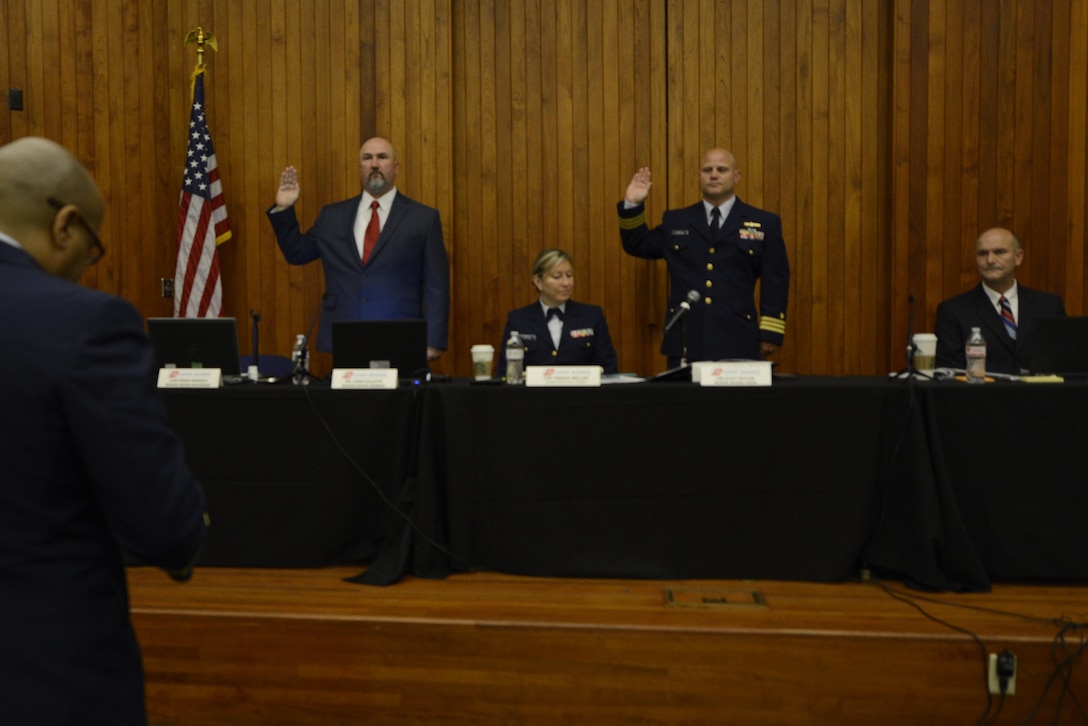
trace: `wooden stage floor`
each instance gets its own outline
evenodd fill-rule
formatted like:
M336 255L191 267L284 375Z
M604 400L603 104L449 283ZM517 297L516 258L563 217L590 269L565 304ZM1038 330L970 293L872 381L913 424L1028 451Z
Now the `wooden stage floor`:
M176 584L156 569L129 570L132 614L144 653L149 715L153 725L509 723L632 723L857 724L1088 723L1088 667L1083 664L1084 628L1063 623L1088 623L1088 588L1051 585L998 585L988 594L926 594L895 583L856 582L833 584L766 581L665 581L539 579L488 573L458 574L445 580L408 579L386 589L345 583L360 568L342 567L313 570L199 569L190 583ZM1015 695L988 697L985 654L1007 649L1018 657Z

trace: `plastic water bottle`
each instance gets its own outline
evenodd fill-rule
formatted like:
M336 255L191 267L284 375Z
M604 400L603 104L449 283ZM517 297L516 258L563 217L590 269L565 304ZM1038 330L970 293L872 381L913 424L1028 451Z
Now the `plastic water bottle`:
M982 335L979 327L973 327L965 346L966 366L966 382L971 383L981 383L985 382L986 362L986 341Z
M523 383L524 370L524 360L525 346L517 331L512 331L510 336L505 345L506 368L505 381L508 384L519 384Z

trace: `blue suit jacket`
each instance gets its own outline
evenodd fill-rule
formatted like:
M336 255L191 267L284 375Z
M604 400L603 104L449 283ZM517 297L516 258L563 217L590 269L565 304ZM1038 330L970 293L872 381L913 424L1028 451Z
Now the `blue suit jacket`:
M987 343L986 371L1011 374L1018 374L1029 368L1033 333L1036 321L1042 317L1066 316L1062 298L1057 295L1028 288L1018 284L1018 302L1017 337L1015 341L1007 334L1003 321L980 284L973 289L940 303L937 309L935 331L938 337L936 366L961 369L965 368L965 345L973 327L979 327Z
M130 620L123 556L172 570L184 570L197 555L205 533L203 492L187 466L183 448L171 428L155 386L155 361L137 310L121 299L47 274L26 252L0 241L0 330L4 330L4 353L0 358L0 669L0 722L16 724L146 724L141 657Z
M564 323L558 350L554 346L544 313L539 302L509 312L500 345L496 376L502 378L506 369L505 344L514 329L522 335L534 336L526 340L525 365L601 365L606 373L618 373L617 356L612 343L602 308L569 300L565 305Z
M737 358L762 360L760 341L782 345L789 288L789 267L780 219L777 215L748 205L736 198L733 208L723 224L717 244L711 245L710 231L702 201L683 209L666 211L659 226L651 230L646 224L644 205L625 210L622 200L618 205L621 239L625 252L637 257L666 260L670 281L666 318L670 317L691 290L697 291L701 298L686 316L687 359L694 361ZM662 339L661 353L680 358L682 324L676 324ZM757 313L754 295L757 278L760 282L760 305Z
M320 258L323 265L326 289L323 300L317 348L328 353L332 350L332 322L345 320L427 319L428 346L444 349L448 347L448 323L450 299L449 265L438 211L407 198L398 192L376 245L365 267L360 258L354 236L354 223L362 195L323 207L314 224L306 233L302 233L293 207L277 213L267 212L286 262L298 266Z

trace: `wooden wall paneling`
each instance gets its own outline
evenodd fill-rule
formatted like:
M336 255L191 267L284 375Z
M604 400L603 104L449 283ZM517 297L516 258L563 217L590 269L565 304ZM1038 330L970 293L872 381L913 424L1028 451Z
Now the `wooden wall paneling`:
M450 241L452 271L459 294L451 301L451 320L458 324L451 326L451 350L446 354L456 356L457 349L479 343L489 343L498 347L502 323L493 309L498 305L498 271L494 266L509 253L509 247L493 245L491 256L484 253L487 240L481 235L484 198L490 191L478 182L464 185L464 194L457 194L457 204L453 211L455 228L460 232L460 238ZM482 152L482 137L477 120L482 102L480 88L480 43L466 41L481 35L479 2L462 2L453 7L453 33L457 41L452 43L454 95L459 102L453 104L455 137L461 141L454 150L454 168L461 179L475 179L475 165L480 163ZM471 270L476 284L461 284ZM443 368L450 369L451 361L443 361ZM512 53L507 61L513 63ZM512 77L517 70L511 68Z
M807 69L807 77L803 76L800 90L805 101L805 114L799 120L799 129L802 135L805 164L809 168L806 177L811 197L808 218L810 234L806 241L806 264L796 272L803 277L808 294L806 323L810 331L808 371L827 371L830 364L828 352L830 330L828 326L829 301L827 280L831 264L828 225L830 171L829 167L828 70L829 66L827 0L815 0L808 7L809 12L799 9L802 20L798 42L802 50L801 69Z
M814 159L814 95L813 84L816 62L813 57L813 21L810 4L795 8L794 36L784 38L784 42L796 45L795 69L792 80L796 103L795 126L784 132L796 134L795 170L798 178L795 232L797 253L791 276L794 301L787 316L793 316L794 326L787 326L787 334L796 335L795 343L798 347L797 372L808 373L819 371L818 364L821 360L816 353L825 342L816 332L817 291L815 282L816 266L823 262L815 248L816 227L814 217L819 206L814 181L817 166ZM826 177L816 180L821 184L826 183Z
M871 364L869 352L863 346L872 344L872 328L867 327L864 312L870 306L862 304L863 294L872 295L871 281L867 281L863 271L862 190L862 169L865 140L862 134L862 116L865 106L861 101L867 89L863 82L863 56L865 39L862 26L863 8L860 3L846 3L834 14L842 28L836 43L841 44L841 71L835 75L840 86L832 94L832 99L841 99L841 141L842 206L840 216L844 261L840 278L834 286L840 302L837 324L839 331L839 355L843 361L842 370L848 370L852 362L854 371Z
M950 270L959 271L965 242L960 211L962 206L963 182L968 173L963 166L963 47L964 43L963 4L960 0L949 0L940 19L930 15L930 23L940 22L942 26L942 44L944 48L942 69L944 80L940 91L945 123L939 168L940 179L946 180L941 189L941 204L944 211L941 215L942 237L950 243L931 250L926 271L927 277L923 298L918 301L917 314L922 320L936 320L937 306L941 301L938 295L931 295L929 291L942 290L944 281L948 280Z
M1046 245L1039 245L1038 253L1025 260L1030 265L1027 269L1026 284L1047 289L1062 289L1063 281L1050 268L1049 250L1058 246L1052 235L1052 220L1050 214L1050 197L1055 195L1051 143L1054 115L1061 115L1051 95L1051 79L1057 71L1053 64L1054 57L1051 35L1053 21L1051 3L1026 4L1031 35L1024 40L1029 52L1021 52L1021 65L1018 75L1022 72L1030 77L1030 96L1026 95L1021 99L1022 112L1029 120L1030 136L1026 137L1021 149L1026 155L1023 164L1031 170L1034 181L1030 187L1030 193L1018 194L1018 199L1022 196L1031 224L1025 234L1032 240L1048 240Z
M799 281L800 257L805 247L801 239L802 231L799 221L799 189L807 188L797 169L799 139L797 134L798 96L796 92L797 46L793 40L796 33L796 16L790 2L767 2L768 11L764 45L769 51L768 64L767 99L773 99L774 128L768 127L766 145L773 147L775 153L766 155L768 160L775 159L778 164L767 169L763 176L769 188L764 195L765 204L780 215L791 271L790 295L786 323L786 338L778 354L782 370L792 372L799 370L802 350L807 350L808 328L802 324L804 308Z
M889 70L891 66L891 23L894 13L886 3L868 2L863 5L862 89L864 98L875 99L875 103L863 104L863 165L861 175L862 222L860 231L863 254L861 282L861 300L857 313L862 319L860 348L862 359L857 371L867 373L877 373L895 368L887 356L883 343L889 333L885 318L890 298L888 288L891 232L890 215L890 170L891 114Z
M1068 254L1065 304L1071 314L1088 314L1088 286L1084 283L1087 269L1085 249L1088 244L1088 228L1085 223L1088 209L1088 109L1088 0L1071 0L1068 27L1069 41L1068 130L1068 163L1069 173L1066 183L1070 215L1066 229Z
M945 0L933 0L929 4L925 27L920 25L920 31L925 33L926 41L915 49L915 59L925 54L923 62L927 70L925 89L925 120L916 129L925 135L924 150L917 160L924 165L925 173L920 180L934 182L924 184L920 196L923 206L916 225L920 233L913 239L912 258L918 263L911 266L912 282L910 293L915 297L915 316L927 310L929 298L927 291L935 287L939 288L942 262L941 247L930 245L931 241L945 239L946 196L956 176L945 165L947 143L952 135L946 133L946 128L951 126L950 119L946 118L946 89L953 79L949 77L947 62L949 56L946 35L949 11Z
M979 187L978 191L976 228L963 230L968 237L977 237L978 232L999 223L993 216L997 205L998 171L998 156L997 152L999 112L995 101L998 97L999 79L998 69L1000 45L997 41L1000 27L998 12L999 3L981 3L979 23L980 66L978 118L968 121L978 126ZM959 289L966 289L978 281L974 261L973 250L965 241L964 260Z
M1064 90L1070 88L1070 42L1072 34L1070 27L1070 4L1068 0L1059 0L1053 4L1050 22L1042 24L1050 46L1049 59L1052 72L1048 78L1044 73L1036 88L1046 86L1047 102L1051 107L1049 111L1049 127L1040 137L1049 158L1050 169L1047 175L1049 183L1036 205L1043 213L1048 229L1045 236L1049 241L1045 262L1049 284L1055 289L1067 289L1068 269L1064 261L1069 249L1068 244L1059 243L1070 231L1061 222L1070 218L1067 186L1063 181L1069 178L1070 169L1067 151L1063 146L1072 142L1069 125L1070 94Z
M983 184L980 152L982 134L980 120L983 59L982 55L983 35L982 14L978 3L965 3L963 7L963 19L960 25L962 61L959 86L949 86L953 92L958 92L962 102L959 107L961 115L959 127L954 127L951 136L959 138L961 180L952 194L958 194L949 208L949 217L958 216L954 237L950 234L948 243L944 245L945 269L940 290L966 289L977 276L974 258L973 242L980 229L978 201ZM925 321L935 322L935 312L941 296L935 295L929 298L925 311ZM954 168L950 161L949 168Z
M16 0L0 0L0 85L4 89L21 87L21 82L16 80L16 75L12 71L12 57L15 53L14 39L17 34L14 29L14 14L12 6L16 4ZM12 132L12 124L14 118L25 113L6 109L7 113L0 113L0 144L8 143L13 139Z
M478 137L473 162L479 175L478 183L462 187L456 197L458 203L470 194L479 193L479 203L476 207L477 218L473 226L457 228L473 231L461 243L473 247L478 267L458 270L457 283L459 289L480 286L478 307L457 318L457 328L463 322L471 323L483 318L489 322L484 329L451 350L455 369L464 370L471 345L478 343L490 343L498 349L504 342L501 337L505 321L505 311L521 304L529 286L526 261L532 237L530 229L516 235L510 212L517 189L502 160L510 157L512 140L509 126L503 127L511 112L510 100L515 81L509 73L511 67L508 61L500 60L498 51L501 47L509 56L514 53L509 43L511 13L508 4L480 1L475 35L477 66L474 72L479 103L465 131ZM521 127L530 138L537 119L526 119L528 125ZM467 43L473 42L473 36L469 35L462 39ZM543 149L535 149L534 157L538 158ZM500 180L508 182L502 187Z

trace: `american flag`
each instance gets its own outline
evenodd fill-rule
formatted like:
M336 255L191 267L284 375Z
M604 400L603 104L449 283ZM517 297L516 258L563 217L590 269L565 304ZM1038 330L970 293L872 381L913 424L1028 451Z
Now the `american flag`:
M195 74L187 156L178 216L178 249L174 296L174 317L219 317L222 297L217 246L228 240L231 236L214 149L207 122L205 99L203 66Z

